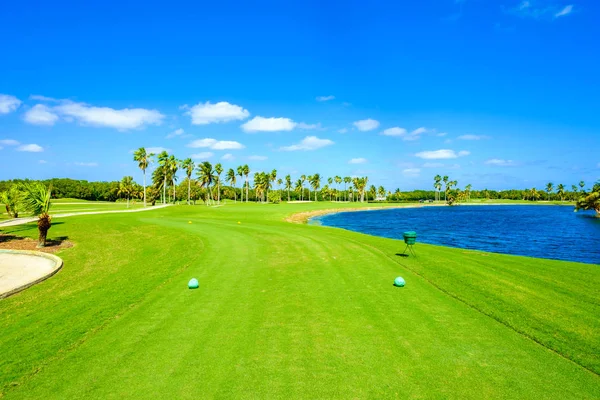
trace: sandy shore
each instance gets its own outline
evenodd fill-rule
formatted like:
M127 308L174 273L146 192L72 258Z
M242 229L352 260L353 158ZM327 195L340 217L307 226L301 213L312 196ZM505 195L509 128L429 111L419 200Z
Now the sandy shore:
M285 219L287 222L303 224L307 222L311 218L318 216L343 212L362 211L367 211L387 209L410 208L417 208L437 206L447 206L444 204L430 204L426 205L422 204L412 204L408 205L377 206L371 207L358 207L340 208L317 210L296 213L291 215Z

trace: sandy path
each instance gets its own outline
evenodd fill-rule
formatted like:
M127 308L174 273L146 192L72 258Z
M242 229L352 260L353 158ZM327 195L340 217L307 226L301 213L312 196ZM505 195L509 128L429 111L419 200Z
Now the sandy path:
M86 215L99 214L120 213L143 212L167 207L172 204L166 204L164 205L155 206L144 208L135 209L127 210L120 210L98 211L79 212L75 212L60 214L56 214L52 215L52 218L59 218L75 216ZM12 219L0 223L0 228L10 226L15 226L37 221L37 217L30 217L26 218Z

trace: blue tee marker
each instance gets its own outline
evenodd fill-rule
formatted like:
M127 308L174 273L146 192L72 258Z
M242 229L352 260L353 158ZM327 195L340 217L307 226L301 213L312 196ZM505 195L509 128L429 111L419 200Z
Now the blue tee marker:
M404 287L405 285L405 280L401 277L396 277L394 281L394 285L398 287Z
M195 289L199 288L199 283L197 279L195 277L188 282L188 288L191 289Z

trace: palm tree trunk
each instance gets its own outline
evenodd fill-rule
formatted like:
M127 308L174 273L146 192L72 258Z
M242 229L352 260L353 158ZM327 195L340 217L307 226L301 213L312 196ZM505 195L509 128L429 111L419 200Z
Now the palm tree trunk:
M217 192L218 200L218 204L220 204L220 179L218 182L218 194Z
M189 175L188 177L188 197L187 204L190 205L190 200L191 184L191 179Z
M144 203L144 207L146 207L146 179L145 168L143 171L144 194L144 200L143 198Z
M38 243L37 248L46 247L47 233L51 226L51 223L50 216L46 215L39 217L37 224L38 224L38 228L39 234Z
M166 204L166 176L165 174L163 185L163 204Z
M248 202L249 192L249 180L247 175L246 177L246 203Z

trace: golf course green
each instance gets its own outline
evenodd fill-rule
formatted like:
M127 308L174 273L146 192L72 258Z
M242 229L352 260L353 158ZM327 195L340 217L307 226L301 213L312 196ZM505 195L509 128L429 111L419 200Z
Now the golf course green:
M306 398L310 399L383 398L429 399L433 398L600 399L600 268L595 265L477 252L416 243L417 257L401 257L403 242L338 229L286 222L290 214L328 208L357 207L356 203L229 204L218 207L180 205L138 213L91 215L54 219L48 237L66 237L75 245L56 254L64 260L64 268L52 278L0 302L0 397L8 399L235 398ZM37 237L36 223L0 229L1 233ZM188 290L188 281L197 277L200 289ZM396 276L403 276L406 287L393 286Z

